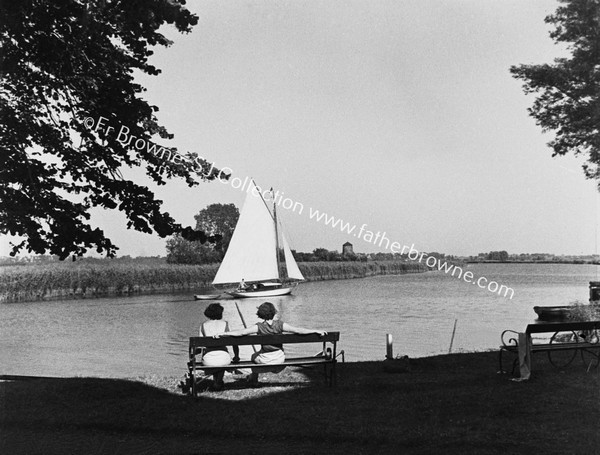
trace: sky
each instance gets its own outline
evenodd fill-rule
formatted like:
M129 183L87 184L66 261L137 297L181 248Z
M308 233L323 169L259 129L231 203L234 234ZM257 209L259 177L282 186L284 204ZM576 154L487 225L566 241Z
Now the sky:
M527 112L535 97L523 94L521 83L510 76L509 66L522 63L545 63L566 53L550 39L544 17L556 10L556 1L425 0L411 1L216 1L188 2L188 8L200 17L191 34L179 34L167 27L163 32L173 40L171 48L157 48L151 62L163 70L159 76L136 76L148 91L142 96L159 107L158 119L176 138L159 144L197 153L217 167L232 169L234 178L253 178L260 187L273 187L304 207L302 213L278 209L292 248L304 252L320 247L338 251L346 240L354 244L355 252L386 251L385 246L375 245L310 218L310 210L316 210L371 231L419 250L467 256L499 249L512 253L597 254L599 198L595 183L584 178L580 157L551 157L551 133L544 134ZM166 210L184 225L195 225L193 216L211 203L232 203L241 208L245 194L231 185L212 181L189 189L183 181L173 180L158 188L138 169L123 173L155 190ZM119 255L166 255L165 239L125 229L125 216L97 209L92 220L120 247Z

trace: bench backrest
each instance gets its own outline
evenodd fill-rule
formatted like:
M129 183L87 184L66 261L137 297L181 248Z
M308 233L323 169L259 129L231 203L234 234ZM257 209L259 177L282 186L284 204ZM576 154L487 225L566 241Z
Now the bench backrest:
M253 345L272 344L315 343L331 342L332 343L339 341L339 332L329 332L323 336L315 333L307 334L288 334L266 335L225 336L220 338L206 337L190 337L189 342L190 353L194 349L203 347Z
M529 324L526 329L526 333L530 334L535 333L543 333L567 331L590 330L595 330L600 329L600 321L571 321L567 322L546 322L533 324Z

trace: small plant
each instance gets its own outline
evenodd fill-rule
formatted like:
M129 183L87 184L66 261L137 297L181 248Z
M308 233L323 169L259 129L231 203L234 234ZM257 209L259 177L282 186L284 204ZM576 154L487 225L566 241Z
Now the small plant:
M600 303L596 301L588 304L578 301L570 302L570 313L569 318L573 320L581 321L585 321L600 320Z

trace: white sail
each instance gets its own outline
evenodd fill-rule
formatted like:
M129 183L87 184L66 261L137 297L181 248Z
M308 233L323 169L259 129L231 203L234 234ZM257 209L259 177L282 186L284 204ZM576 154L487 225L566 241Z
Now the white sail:
M273 218L262 197L258 191L253 191L256 186L252 181L253 186L252 190L248 192L237 224L225 256L212 284L239 283L243 278L246 282L274 279L279 279L277 263L275 226Z
M287 272L289 279L305 280L293 256L290 248L286 239L282 234L283 245Z

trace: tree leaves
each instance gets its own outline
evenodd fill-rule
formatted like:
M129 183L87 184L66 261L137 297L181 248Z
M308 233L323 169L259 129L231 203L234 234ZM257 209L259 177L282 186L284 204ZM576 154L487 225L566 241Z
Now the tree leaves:
M143 166L149 178L160 184L173 177L182 178L191 186L217 177L218 169L206 174L184 164L166 163L147 150L129 147L86 127L83 119L104 117L114 124L127 125L135 136L150 142L154 134L166 139L173 137L157 121L154 114L159 108L149 105L140 95L145 89L133 81L132 72L136 69L155 76L161 72L148 62L152 46L172 44L158 30L164 24L173 24L181 33L188 33L199 19L184 8L185 0L58 0L50 2L39 0L0 3L0 147L0 231L26 237L25 241L13 246L13 255L24 249L40 254L55 254L64 259L71 254L82 255L90 248L112 257L118 248L104 234L102 230L89 225L89 211L93 206L121 210L126 214L130 228L167 237L182 228L168 213L161 212L161 203L147 187L123 179L119 170L123 167Z
M234 204L223 204L215 203L208 206L195 215L196 223L196 231L189 226L167 241L167 262L172 263L203 264L217 262L223 259L239 217L239 211ZM214 245L200 245L207 241Z
M523 81L525 93L536 93L537 97L529 111L543 131L554 131L555 138L548 144L553 150L553 156L570 153L585 155L588 161L584 166L584 172L587 178L600 179L600 0L561 0L562 4L553 15L547 17L546 22L555 26L550 35L556 42L567 43L572 57L556 59L553 64L525 65L512 66L510 70L514 77Z
M196 229L211 235L220 237L216 242L215 249L224 255L227 249L237 223L239 218L239 210L233 203L225 204L215 203L209 205L194 216L196 223Z

